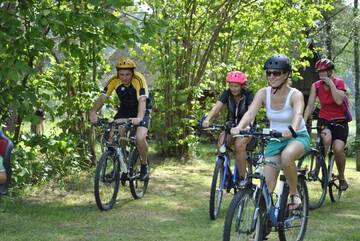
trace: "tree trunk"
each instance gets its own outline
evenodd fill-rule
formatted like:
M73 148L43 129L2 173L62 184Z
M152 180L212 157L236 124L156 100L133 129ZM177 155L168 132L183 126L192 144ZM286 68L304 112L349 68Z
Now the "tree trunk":
M332 59L332 50L333 52L332 43L332 33L331 35L332 28L332 24L331 13L329 12L327 13L326 13L324 17L326 26L325 27L326 34L325 45L326 43L327 58Z
M358 0L354 0L354 33L354 61L355 83L355 104L356 108L355 112L356 118L356 150L356 170L360 172L360 99L359 86L360 76L359 55L359 30L358 21L356 20L358 16Z

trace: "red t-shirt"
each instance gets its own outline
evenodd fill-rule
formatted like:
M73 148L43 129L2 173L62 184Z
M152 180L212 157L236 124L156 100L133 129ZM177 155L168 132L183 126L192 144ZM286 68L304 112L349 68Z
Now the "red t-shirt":
M318 96L320 103L320 108L319 117L326 120L341 119L345 119L345 109L343 104L337 105L332 96L330 88L327 91L325 88L325 84L320 80L319 80L315 82L316 94ZM341 90L346 91L344 80L337 78L332 78L332 80L335 85L337 89Z

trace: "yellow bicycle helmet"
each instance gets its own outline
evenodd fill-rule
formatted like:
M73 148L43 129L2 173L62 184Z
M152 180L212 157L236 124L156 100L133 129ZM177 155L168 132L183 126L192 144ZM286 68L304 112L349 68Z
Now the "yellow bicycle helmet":
M131 59L122 57L122 58L119 59L116 65L116 68L119 69L135 69L136 67L135 63Z

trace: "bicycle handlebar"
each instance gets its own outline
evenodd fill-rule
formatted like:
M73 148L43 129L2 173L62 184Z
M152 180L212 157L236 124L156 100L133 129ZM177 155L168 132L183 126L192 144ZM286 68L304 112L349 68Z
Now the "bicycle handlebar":
M290 131L294 139L295 138L297 137L297 134L291 125L289 125L288 128Z
M283 137L282 133L277 131L266 128L263 128L261 132L257 132L254 130L240 130L239 134L237 135L232 136L234 137L245 137L256 136L262 138L279 138ZM290 124L288 127L293 137L296 138L297 136L297 134Z
M226 125L212 124L210 125L208 126L210 127L203 128L205 127L201 127L201 129L206 131L219 130L224 130L226 129Z
M120 127L129 128L133 126L133 125L129 119L120 119L110 120L107 118L98 118L98 120L96 124L94 124L99 126L104 125L108 125L112 127L114 126L116 127Z
M263 138L281 138L283 133L279 132L265 128L261 130L263 131L258 132L260 131L242 130L239 133L239 134L232 136L235 137L249 137L253 136Z

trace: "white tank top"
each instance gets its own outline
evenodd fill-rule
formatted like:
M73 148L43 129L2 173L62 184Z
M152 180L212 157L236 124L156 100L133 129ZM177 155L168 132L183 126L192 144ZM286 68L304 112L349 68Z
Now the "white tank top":
M275 110L271 108L271 87L267 87L266 90L266 115L270 122L270 128L279 132L284 132L282 131L288 130L288 126L292 124L293 117L294 117L293 109L291 106L291 97L295 90L294 88L289 88L291 89L287 97L284 105L283 108L279 110ZM306 127L304 119L302 118L298 132L306 130Z

